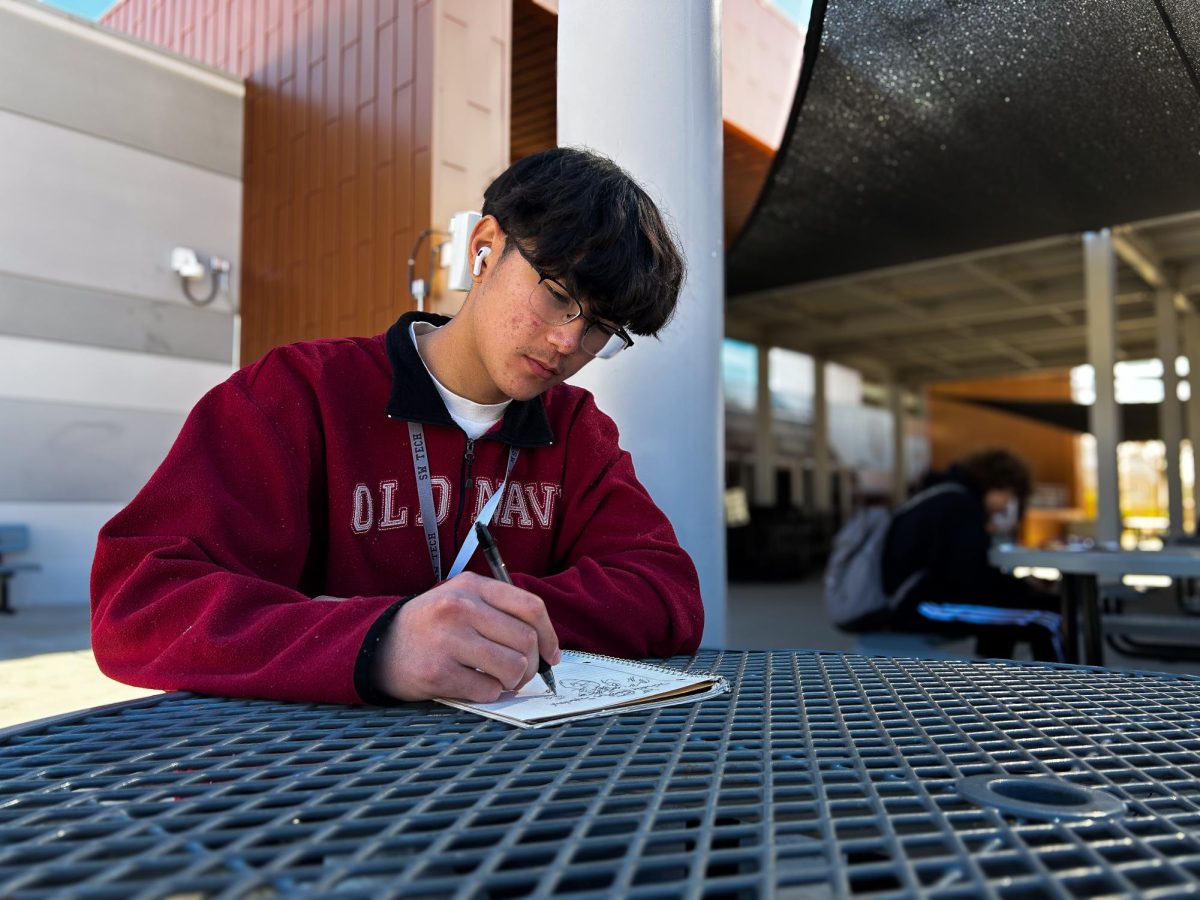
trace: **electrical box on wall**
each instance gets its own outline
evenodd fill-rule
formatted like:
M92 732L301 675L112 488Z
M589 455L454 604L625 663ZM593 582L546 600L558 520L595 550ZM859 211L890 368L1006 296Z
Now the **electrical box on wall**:
M442 248L442 266L449 268L447 286L449 290L468 291L472 284L472 269L469 257L469 241L474 228L481 218L481 213L472 211L461 211L452 216L449 226L450 239Z

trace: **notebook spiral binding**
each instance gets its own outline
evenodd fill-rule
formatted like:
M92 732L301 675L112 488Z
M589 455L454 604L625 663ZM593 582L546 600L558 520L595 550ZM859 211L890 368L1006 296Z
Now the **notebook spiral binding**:
M584 651L566 650L563 655L569 653L578 658L600 660L614 663L627 667L635 667L670 675L677 678L685 677L709 676L715 679L722 678L714 673L704 672L697 673L668 667L642 661L630 660L603 654L598 654Z

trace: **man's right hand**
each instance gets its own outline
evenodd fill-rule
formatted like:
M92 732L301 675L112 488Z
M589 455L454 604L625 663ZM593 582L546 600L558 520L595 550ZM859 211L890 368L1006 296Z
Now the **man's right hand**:
M376 659L376 682L386 694L407 702L441 696L478 702L494 702L504 690L516 690L536 676L540 655L553 665L561 659L557 638L542 600L534 594L500 581L466 571L405 603L388 626Z

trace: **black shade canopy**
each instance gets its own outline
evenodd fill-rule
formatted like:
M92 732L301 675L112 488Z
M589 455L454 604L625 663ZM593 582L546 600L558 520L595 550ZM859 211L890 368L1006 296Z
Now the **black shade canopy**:
M962 398L948 396L944 399L965 402L1017 415L1043 423L1082 433L1090 432L1089 406L1066 401L1061 402ZM1147 441L1161 439L1160 416L1161 403L1119 404L1122 439L1129 441Z
M1200 1L1185 0L816 0L795 102L784 139L755 211L727 257L728 295L733 296L792 284L1200 208Z

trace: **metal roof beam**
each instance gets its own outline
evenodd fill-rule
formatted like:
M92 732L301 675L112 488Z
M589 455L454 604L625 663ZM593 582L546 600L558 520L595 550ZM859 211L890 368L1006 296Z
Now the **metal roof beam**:
M1120 259L1133 270L1151 287L1156 289L1168 285L1169 279L1162 262L1157 253L1147 240L1136 232L1132 226L1127 225L1112 228L1112 239L1113 247Z
M1046 347L1082 345L1085 333L1084 326L1059 326L1038 328L1019 332L1009 332L1000 337L981 333L976 338L960 342L947 339L947 335L934 333L907 337L899 343L881 339L858 340L852 336L839 341L812 345L818 352L845 352L852 347L859 347L870 353L885 355L899 347L916 351L941 350L943 360L952 361L970 357L986 346L998 351L1002 346L1005 352L1016 346L1025 353L1036 354ZM1153 335L1156 320L1151 313L1144 316L1122 318L1117 325L1118 334L1127 340L1136 340L1145 335Z
M1014 305L1009 299L963 299L943 303L931 310L924 310L906 301L924 314L919 318L908 312L897 315L874 315L870 320L862 318L870 312L859 307L840 319L831 321L827 316L812 315L813 339L817 340L840 335L843 329L851 324L856 333L863 335L895 335L932 328L1026 319L1045 319L1047 306L1054 306L1064 311L1082 310L1084 305L1081 289L1064 287L1059 290L1038 293L1039 302L1037 306ZM773 304L766 306L755 303L747 307L739 303L727 305L727 315L733 317L750 310L758 318L774 318L782 310L793 308L792 304ZM1124 290L1118 296L1118 303L1149 302L1150 294L1139 287L1135 290Z
M773 347L814 356L818 355L817 348L797 332L783 331L775 328L763 329L751 323L726 320L726 337L758 345L768 343ZM955 378L961 375L961 367L942 358L934 353L905 349L903 353L905 358L934 370L942 377ZM872 372L882 371L885 365L873 356L865 363L858 347L852 347L849 351L822 355L825 359L855 368L869 367ZM890 352L896 348L885 348Z
M913 321L925 321L929 315L926 311L889 292L879 290L865 283L847 283L840 286L841 290L858 299L877 305L886 307L898 312Z
M998 274L972 261L967 261L959 265L960 269L979 281L1015 299L1026 306L1031 307L1041 306L1037 294L1017 285ZM1051 304L1045 306L1045 311L1063 324L1074 324L1074 318L1059 306Z
M1086 355L1085 335L1080 331L1063 328L1052 330L1039 341L1028 341L1022 345L1022 358L1017 360L1021 366L1027 368L1044 366L1047 356L1077 354L1082 362ZM1012 342L966 341L949 343L944 341L937 345L936 355L939 363L964 368L979 360L1013 360ZM897 358L916 360L923 354L931 354L932 346L927 342L902 341L893 343L860 344L857 351L884 359ZM1152 356L1156 324L1152 318L1128 325L1124 322L1118 330L1118 346L1131 350L1135 348L1149 348ZM817 347L815 352L844 355L852 352L851 347Z
M927 323L931 315L925 310L918 308L889 292L880 290L861 284L845 284L842 289L853 295L899 311L908 318L923 323ZM991 338L988 343L1026 368L1037 368L1037 360L1018 348L999 338ZM959 324L948 324L947 329L958 336L970 341L975 340L978 336L972 327ZM942 361L925 354L935 366L941 367Z
M981 259L1021 255L1049 248L1060 248L1075 247L1077 240L1076 235L1060 235L1047 238L933 259L925 260L803 283L738 295L738 299L758 297L776 298L792 296L797 289L808 290L821 290L860 280L864 278L881 279L937 270L967 260Z
M961 374L957 377L964 380L1026 373L1030 370L1017 369L1011 362L1001 359L993 360L984 360L961 366ZM1081 348L1078 353L1061 353L1039 358L1039 371L1066 369L1086 363L1086 352ZM898 375L908 383L917 385L946 380L944 376L933 370L917 366L903 365L898 368ZM1150 358L1154 356L1155 351L1152 343L1124 349L1117 355L1120 360Z
M944 340L949 335L961 336L969 340L980 338L1016 339L1028 332L1039 333L1048 328L1068 328L1082 330L1083 324L1057 325L1045 314L1016 318L1002 310L991 308L978 310L973 313L956 311L930 314L923 320L883 316L855 321L852 325L811 329L807 335L814 345L834 345L848 342L867 343L873 340L891 341L900 338L906 341ZM1149 300L1144 293L1128 297L1121 305L1128 307L1139 301L1145 303ZM989 330L983 326L989 323L996 326L1011 322L1014 327ZM1127 311L1136 317L1137 309Z

